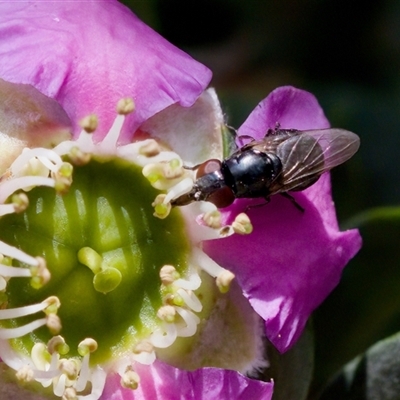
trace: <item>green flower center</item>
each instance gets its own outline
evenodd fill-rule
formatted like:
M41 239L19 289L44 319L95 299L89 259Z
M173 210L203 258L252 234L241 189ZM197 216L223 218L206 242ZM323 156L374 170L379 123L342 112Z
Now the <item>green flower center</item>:
M62 195L47 187L36 187L27 193L30 205L24 213L6 215L0 219L0 240L17 247L32 255L44 257L51 274L51 280L39 289L33 289L28 279L12 279L7 286L8 308L20 307L42 301L50 296L57 296L62 304L58 312L62 325L61 333L70 349L69 356L77 355L78 344L88 336L98 342L98 350L92 354L91 363L101 363L125 352L137 342L149 336L160 323L156 313L163 303L160 276L160 269L165 265L173 265L180 275L184 275L188 265L189 244L186 237L182 218L177 210L172 210L167 220L153 217L152 202L158 191L152 188L143 176L140 168L127 161L116 158L108 161L94 159L84 166L74 167L73 182L67 193ZM52 336L46 326L13 341L12 345L20 351L29 352L37 341L47 343ZM34 315L2 322L3 326L19 326L33 320ZM16 261L15 266L24 264Z

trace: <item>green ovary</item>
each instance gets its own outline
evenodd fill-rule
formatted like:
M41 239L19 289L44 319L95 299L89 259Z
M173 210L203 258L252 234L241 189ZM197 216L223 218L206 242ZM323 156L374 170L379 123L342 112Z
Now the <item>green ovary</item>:
M19 307L40 302L54 294L62 302L58 313L63 327L60 333L70 347L70 356L77 355L77 344L88 336L98 342L99 348L92 356L92 362L101 362L124 353L137 341L149 335L158 323L156 313L161 304L159 269L166 264L172 265L182 274L186 272L189 247L180 213L175 209L165 221L155 218L151 204L157 193L142 175L141 168L119 159L105 162L93 161L82 167L75 167L72 186L66 195L57 195L53 189L40 187L28 192L30 204L25 213L8 215L0 219L0 240L17 247L31 255L44 257L51 274L51 281L38 290L32 289L28 279L12 279L7 286L8 308ZM93 283L94 274L89 268L78 261L78 250L88 246L102 257L104 265L118 270L122 278L120 284L114 289L105 294L95 290ZM13 339L13 347L25 352L30 351L35 341L47 342L51 337L48 328L44 327L20 339ZM38 314L33 317L19 318L2 325L18 326L43 316Z

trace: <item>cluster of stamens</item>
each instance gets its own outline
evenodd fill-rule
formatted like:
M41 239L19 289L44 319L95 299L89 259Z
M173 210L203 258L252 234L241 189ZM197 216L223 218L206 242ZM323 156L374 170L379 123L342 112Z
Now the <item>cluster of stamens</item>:
M31 287L39 289L50 280L50 273L43 258L33 256L0 241L0 321L35 314L43 310L46 316L17 328L0 327L1 360L17 371L17 377L24 381L36 380L46 387L52 385L55 394L66 399L80 398L79 393L85 390L90 382L92 386L91 399L96 399L101 395L105 382L106 372L102 367L89 365L90 354L98 349L96 341L91 338L84 339L78 346L79 357L68 357L69 346L59 334L62 324L56 313L61 303L56 296L51 297L38 304L8 309L7 284L11 278L30 278ZM156 218L166 218L171 210L171 200L190 190L194 180L193 171L184 168L182 160L176 153L163 148L153 139L121 146L117 144L126 113L134 110L133 102L125 100L119 104L119 114L109 132L102 142L94 143L91 133L97 128L97 118L91 115L82 121L83 129L77 141L64 141L51 150L42 148L25 149L14 161L0 179L0 217L6 214L24 212L29 204L27 192L38 186L52 187L59 194L65 194L73 181L73 165L78 166L88 164L93 156L120 157L142 167L143 174L154 187L167 193L158 195L153 204ZM202 283L198 271L203 270L213 277L219 290L223 293L228 291L234 275L214 262L196 245L192 251L188 269L182 277L173 265L164 265L160 270L162 306L157 311L158 327L146 338L138 339L125 363L120 363L118 368L122 386L134 389L138 386L140 379L131 363L152 364L156 358L157 348L166 348L173 344L178 337L189 337L195 335L200 320L197 314L202 311L202 305L195 293ZM115 268L110 268L94 250L85 246L76 254L80 263L90 268L94 274L93 285L97 291L104 293L114 290L121 282L121 273ZM21 337L46 324L53 337L46 344L39 342L33 345L30 358L16 354L8 340ZM250 221L242 216L229 227L222 227L219 212L214 207L210 212L201 213L202 225L218 232L219 237L235 232L248 233L251 229ZM204 238L196 239L195 244L210 237L205 234ZM111 281L112 285L104 286L103 281Z

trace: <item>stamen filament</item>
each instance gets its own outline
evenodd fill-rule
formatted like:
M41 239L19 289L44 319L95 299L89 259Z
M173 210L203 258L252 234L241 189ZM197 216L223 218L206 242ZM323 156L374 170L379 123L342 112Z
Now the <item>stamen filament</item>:
M34 314L45 309L49 305L44 302L37 304L9 309L4 309L0 310L0 320L3 320L12 318L16 318L28 315Z
M22 152L20 156L16 158L12 164L11 163L10 169L13 175L17 175L20 170L23 169L30 160L35 157L40 158L40 161L48 168L53 170L54 166L58 166L63 162L59 155L52 150L47 149L43 148L33 148L31 149L27 149ZM43 161L47 159L49 161Z
M175 307L175 308L178 313L182 318L186 324L186 327L182 327L178 328L178 336L183 337L190 337L194 335L196 333L197 327L200 321L199 317L190 311L179 307Z
M162 348L166 348L173 344L177 337L177 329L175 323L163 323L161 327L154 332L150 337L150 341L155 347Z
M177 293L182 297L186 305L194 311L199 313L202 309L202 305L200 301L194 293L190 291L191 292L186 291L182 289L178 289Z
M0 276L7 277L31 277L32 275L30 269L26 268L9 266L2 264L0 264Z
M43 318L31 322L25 325L15 328L1 328L0 331L0 339L10 339L14 338L21 337L41 327L42 326L46 325L47 321L47 318Z
M0 199L0 203L4 203L11 194L18 190L34 186L42 186L55 187L55 183L54 179L45 177L37 176L25 176L17 178L4 182L1 186Z
M0 254L16 259L24 263L34 266L39 266L39 261L38 259L27 254L21 250L13 246L11 246L5 243L0 241Z
M0 207L0 217L5 215L14 213L16 211L15 209L15 205L12 203L8 203L10 204L1 204Z

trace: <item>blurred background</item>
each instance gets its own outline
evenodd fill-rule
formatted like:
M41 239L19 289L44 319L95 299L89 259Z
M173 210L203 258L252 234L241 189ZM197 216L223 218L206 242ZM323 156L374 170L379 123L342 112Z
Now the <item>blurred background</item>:
M332 171L333 193L340 223L344 228L355 226L360 228L364 241L364 247L346 269L341 284L315 314L313 320L315 332L315 375L309 398L314 398L332 374L341 366L379 340L400 330L400 212L397 206L400 202L400 118L400 2L396 0L354 2L347 0L283 0L279 1L259 0L144 0L123 1L143 20L167 39L210 68L214 74L212 84L219 94L231 126L238 127L257 104L274 88L284 85L292 85L312 92L318 99L332 125L356 132L361 138L361 149L354 159Z

